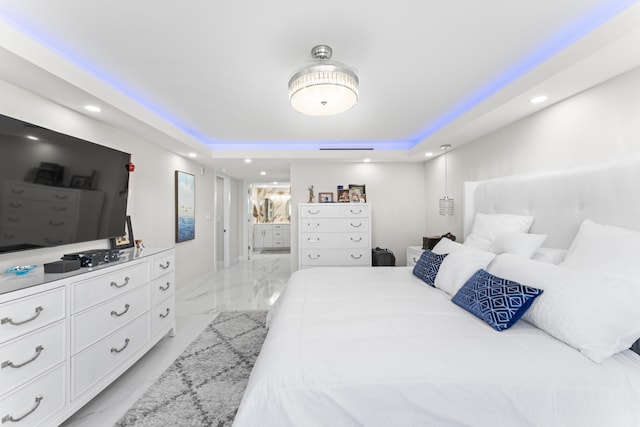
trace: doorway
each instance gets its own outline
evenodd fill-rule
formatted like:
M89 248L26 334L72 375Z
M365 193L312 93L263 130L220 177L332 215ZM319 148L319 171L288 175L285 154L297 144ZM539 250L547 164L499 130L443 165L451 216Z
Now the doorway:
M290 252L290 222L291 218L290 183L256 183L249 185L250 203L250 211L248 240L249 254L259 254L281 254Z
M216 218L215 231L215 242L216 266L229 267L230 263L230 238L229 234L230 208L230 186L229 179L222 175L216 175L215 202L215 214Z

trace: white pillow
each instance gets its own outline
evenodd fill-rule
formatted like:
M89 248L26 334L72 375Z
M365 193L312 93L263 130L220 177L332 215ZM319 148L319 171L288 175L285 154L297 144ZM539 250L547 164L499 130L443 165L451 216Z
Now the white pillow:
M640 335L640 286L634 283L603 275L584 272L514 256L509 254L498 255L487 271L492 274L543 290L522 318L576 349L595 362L599 362L616 353L629 348Z
M514 232L528 233L535 217L531 216L506 214L489 214L477 213L474 219L473 225L469 234L463 242L466 245L475 247L482 250L489 250L491 244L498 234Z
M561 265L580 270L605 274L640 283L640 263L638 257L640 253L640 232L609 225L602 225L589 220L584 220Z
M486 269L487 265L493 260L495 254L457 243L443 237L433 249L433 253L442 254L448 253L448 255L442 262L435 279L435 287L439 288L445 292L451 297L456 294L461 287L469 280L474 273L481 269Z
M543 262L554 264L559 264L564 261L565 258L568 251L566 249L541 247L533 255L532 259Z
M497 254L508 253L520 256L530 259L547 238L547 235L513 232L511 233L503 233L496 236L495 240L491 243L490 251Z

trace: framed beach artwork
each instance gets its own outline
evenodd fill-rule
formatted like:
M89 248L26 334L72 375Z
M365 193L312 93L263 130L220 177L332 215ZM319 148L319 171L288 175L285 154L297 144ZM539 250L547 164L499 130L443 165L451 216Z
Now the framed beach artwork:
M176 224L175 228L176 232L176 242L178 243L195 238L195 176L191 174L179 171L175 171L175 196Z

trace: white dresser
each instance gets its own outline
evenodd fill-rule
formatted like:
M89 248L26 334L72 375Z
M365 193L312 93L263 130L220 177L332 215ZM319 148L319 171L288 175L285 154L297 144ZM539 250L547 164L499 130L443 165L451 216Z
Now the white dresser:
M371 221L369 205L365 204L330 203L322 204L307 204L299 204L298 214L299 220L299 268L314 266L371 266Z
M142 253L136 253L132 250L125 251L120 261L93 268L84 268L76 272L44 275L42 266L22 277L4 275L0 281L0 380L0 425L43 426L58 425L80 408L112 382L143 355L167 333L173 335L175 328L174 305L175 278L173 249L160 250L146 250Z

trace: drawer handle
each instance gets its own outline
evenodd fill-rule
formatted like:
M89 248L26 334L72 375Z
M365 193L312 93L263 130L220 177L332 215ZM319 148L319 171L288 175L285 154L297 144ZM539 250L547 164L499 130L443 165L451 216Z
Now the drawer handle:
M44 349L43 345L38 345L35 350L36 352L34 356L30 359L22 363L20 363L16 364L8 360L4 362L0 365L0 368L3 369L7 367L16 368L20 368L36 360L41 354Z
M23 206L23 204L21 203L11 203L9 204L11 208L18 208Z
M168 269L170 265L170 261L167 261L165 265L161 264L159 264L159 267L163 269Z
M57 194L55 194L55 198L57 199L64 200L68 198L70 196L66 194L61 195Z
M111 282L110 286L117 288L121 288L125 286L129 283L130 278L129 277L125 277L124 282L122 285L119 285L115 282Z
M349 239L353 242L361 242L363 240L362 237L360 237L357 239L356 239L352 237Z
M63 243L63 240L55 240L55 241L48 238L46 238L45 241L50 244L53 245L59 245Z
M19 217L7 217L8 222L17 222L19 221Z
M62 212L67 210L67 207L63 207L55 206L51 208L53 209L52 210L56 211L57 212Z
M414 263L417 263L418 259L415 258L417 257L412 257Z
M357 259L361 259L363 255L361 254L357 255L359 256L354 256L353 254L349 255L352 257L350 258Z
M130 341L130 339L126 337L124 345L119 349L112 347L110 351L112 352L110 353L119 353L123 351L128 345Z
M362 226L362 223L355 224L351 223L350 224L351 226L355 228L358 228Z
M170 282L166 282L166 286L164 288L161 284L159 287L159 290L163 291L167 291L170 287Z
M320 225L320 223L307 223L307 226L312 227L319 227Z
M160 312L159 317L163 319L167 317L168 315L169 317L170 312L170 308L167 308L165 314L161 313Z
M13 422L18 422L20 421L37 410L40 405L42 400L43 400L43 396L39 395L35 397L35 405L27 412L23 415L17 418L12 418L14 417L9 414L5 415L2 419L2 423L4 423L8 421Z
M310 210L307 210L308 213L314 215L320 213L320 210L318 209L314 211Z
M310 254L308 256L309 259L315 260L320 258L320 255L319 254L315 256L315 257Z
M35 314L31 318L21 321L15 321L12 319L8 317L6 317L0 320L0 324L3 324L8 323L15 326L21 325L27 323L36 319L41 313L44 310L42 306L38 306L35 310Z
M350 212L353 214L358 214L362 213L362 210L361 209L356 211L357 210L350 209Z
M65 225L65 222L63 221L56 221L50 220L49 223L49 225L54 226L61 226Z
M123 315L129 311L130 305L129 304L125 304L124 309L123 311L119 313L114 310L111 311L111 316L114 316L119 317Z
M321 240L318 238L308 238L308 241L312 243L317 243Z
M23 194L24 192L24 190L11 189L11 192L14 194Z

